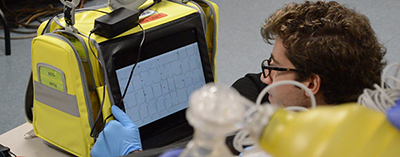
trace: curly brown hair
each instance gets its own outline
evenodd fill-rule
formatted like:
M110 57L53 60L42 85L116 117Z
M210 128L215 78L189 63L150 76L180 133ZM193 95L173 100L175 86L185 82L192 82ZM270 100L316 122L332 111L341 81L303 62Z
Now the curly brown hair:
M365 88L373 88L373 84L379 83L382 70L386 63L383 59L386 53L386 49L379 43L367 17L334 1L329 2L319 1L315 2L307 1L302 4L291 3L278 10L268 18L261 29L261 33L265 41L271 44L270 40L274 40L278 36L281 38L284 46L287 50L285 54L295 67L301 71L297 73L297 81L304 81L313 74L319 75L321 79L321 90L328 104L339 104L347 102L356 102L358 97Z

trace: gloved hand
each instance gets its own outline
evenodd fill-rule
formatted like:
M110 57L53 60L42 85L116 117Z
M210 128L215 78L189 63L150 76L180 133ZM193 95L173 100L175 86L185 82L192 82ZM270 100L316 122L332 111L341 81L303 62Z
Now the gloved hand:
M109 121L103 130L100 134L91 151L90 155L94 157L110 157L121 156L126 155L135 150L141 150L142 148L138 127L134 124L131 120L121 109L116 106L111 106L111 110L116 120Z
M396 105L390 109L388 110L387 111L386 115L389 121L400 131L400 98L396 103Z

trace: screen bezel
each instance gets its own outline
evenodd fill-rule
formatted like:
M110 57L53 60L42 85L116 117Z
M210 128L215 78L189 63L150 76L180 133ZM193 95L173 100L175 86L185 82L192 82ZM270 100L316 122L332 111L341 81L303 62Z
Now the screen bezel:
M198 43L195 34L194 30L187 30L153 41L147 42L143 45L141 49L140 62L151 58L177 49L190 44ZM145 125L138 128L141 134L143 139L146 139L172 128L168 126L177 126L182 124L186 122L186 119L182 119L185 115L185 108L167 116L154 121L149 125ZM118 53L113 56L114 64L116 70L129 66L136 63L137 57L137 52L132 54L126 53ZM126 110L123 102L119 101L116 105L123 110ZM116 94L122 97L122 92ZM120 90L120 84L116 87ZM151 45L158 45L156 46L149 46ZM203 74L206 81L205 74ZM204 82L205 85L208 82Z
M193 42L197 42L203 68L203 71L206 83L214 82L210 59L208 53L204 32L202 28L202 24L198 13L194 13L187 16L185 20L179 20L148 29L146 31L145 41L142 46L140 56L140 61L165 53ZM135 63L138 55L139 45L142 39L143 32L137 32L137 33L126 36L101 43L100 46L102 50L107 73L110 91L115 104L123 110L124 110L123 103L121 100L121 94L115 70ZM187 122L185 113L186 109L184 109L175 113L139 128L141 136L142 143L146 143L146 140L159 135L178 126L187 125ZM170 46L166 48L161 45ZM175 36L182 36L178 38Z

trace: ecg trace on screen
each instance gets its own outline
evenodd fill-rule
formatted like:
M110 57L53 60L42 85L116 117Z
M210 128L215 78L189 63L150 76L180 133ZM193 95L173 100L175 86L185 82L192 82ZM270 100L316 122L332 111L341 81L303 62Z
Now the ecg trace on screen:
M125 111L137 126L140 127L147 124L183 109L187 107L190 94L195 90L198 89L205 84L205 80L197 42L186 46L143 61L139 62L135 69L125 97L123 101L125 106ZM122 95L124 92L133 64L116 71Z

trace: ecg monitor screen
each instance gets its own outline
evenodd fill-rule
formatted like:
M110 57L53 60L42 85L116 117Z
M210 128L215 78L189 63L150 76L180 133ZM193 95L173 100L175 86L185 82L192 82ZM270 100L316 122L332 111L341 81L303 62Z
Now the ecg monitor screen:
M123 100L125 111L138 127L145 125L164 117L184 109L188 106L188 100L189 96L194 90L198 89L206 83L204 75L197 42L192 43L140 62L137 65L135 69L125 96ZM133 64L117 70L116 71L121 93L124 93L130 73L134 65Z
M186 119L186 110L188 106L189 98L192 93L207 83L214 82L214 75L209 54L213 50L207 44L206 38L200 14L194 13L173 21L152 27L145 27L146 29L141 31L105 41L99 44L100 47L106 73L107 90L110 95L110 102L123 110L139 128L140 135L143 149L158 148L189 137L193 134L193 129L188 123Z
M105 57L112 60L112 66L109 66L110 87L115 104L126 112L139 129L143 147L150 148L162 143L156 141L163 141L170 140L169 142L179 139L181 135L188 134L193 131L186 119L185 113L188 106L189 97L192 92L209 82L214 81L207 49L203 32L199 32L193 29L173 29L169 30L164 28L156 31L147 31L139 56L139 44L142 38L142 34L136 34L125 38L123 43L130 46L126 48L117 42L113 43L108 43L107 47L111 51L116 51ZM128 83L129 77L136 63L128 88L124 97L123 96ZM172 132L177 135L171 135Z

